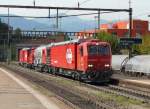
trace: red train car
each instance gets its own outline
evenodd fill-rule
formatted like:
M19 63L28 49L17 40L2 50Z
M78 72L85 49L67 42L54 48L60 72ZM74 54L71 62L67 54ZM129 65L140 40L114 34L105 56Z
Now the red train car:
M77 79L79 79L87 81L104 82L109 81L109 79L112 73L111 68L111 52L110 45L106 42L102 42L98 40L92 40L78 39L80 40L76 40L59 43L54 44L50 49L50 58L51 66L50 66L53 70L53 72L59 72L59 73L71 76Z
M19 60L18 58L19 61L20 66L23 62L23 56L22 58L23 54L23 50L21 50L23 49L19 50Z
M25 66L27 66L28 62L28 57L29 53L28 52L29 48L24 48L20 50L19 53L19 61L20 65Z
M51 54L51 61L50 59L51 63L51 66L62 68L66 69L75 70L77 66L76 63L76 49L77 45L74 43L69 43L65 44L57 43L59 44L55 44L55 46L52 46L51 49L50 54L51 52L50 56Z
M33 64L34 66L34 54L35 48L30 48L29 50L28 48L28 52L27 61L28 65L26 65L30 68L34 68Z
M50 54L49 50L50 52L50 47L53 45L49 44L47 45L43 45L39 47L37 47L34 51L34 68L38 71L48 71L48 66L51 66L49 65L50 63Z

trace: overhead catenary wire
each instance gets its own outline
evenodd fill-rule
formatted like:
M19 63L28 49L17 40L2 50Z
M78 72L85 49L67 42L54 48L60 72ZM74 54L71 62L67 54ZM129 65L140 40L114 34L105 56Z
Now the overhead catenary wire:
M90 1L92 0L84 0L84 1L80 3L80 6Z
M21 16L9 15L11 16L4 15L0 15L0 17L11 17L22 18L20 17L27 18L56 18L56 16ZM90 15L99 14L95 12L96 13L88 13L80 14L66 15L58 16L59 18L68 17L79 16L83 16ZM101 14L112 13L114 12L101 12Z
M81 8L79 7L89 1L92 1L90 0L86 0L80 3L78 0L77 4L78 6L76 7ZM71 10L67 10L67 11L64 12L67 13Z

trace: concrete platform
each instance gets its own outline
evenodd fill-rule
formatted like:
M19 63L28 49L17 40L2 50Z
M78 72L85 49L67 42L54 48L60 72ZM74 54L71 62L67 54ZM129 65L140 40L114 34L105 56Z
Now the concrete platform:
M1 68L0 69L0 109L62 109L54 103L46 100L43 96L39 94L33 89L29 86L24 83L18 79L13 75L6 70Z
M131 77L120 74L113 74L112 79L115 79L121 81L128 82L129 84L133 84L138 85L144 88L145 87L146 88L150 88L150 79L144 78L142 78L138 77L140 78L135 77Z

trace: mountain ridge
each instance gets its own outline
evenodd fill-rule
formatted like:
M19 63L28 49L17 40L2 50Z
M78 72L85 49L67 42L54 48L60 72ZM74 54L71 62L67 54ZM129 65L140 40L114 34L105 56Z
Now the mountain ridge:
M32 31L30 30L45 31L54 31L58 29L54 28L56 27L56 19L45 19L41 18L35 19L36 18L32 19L27 19L23 17L19 17L15 18L14 17L10 18L10 24L14 29L19 28L22 30L28 30ZM92 20L85 20L78 17L68 17L66 18L60 18L59 21L59 28L58 30L61 31L71 32L75 32L91 29L95 29L97 25L96 21ZM1 17L2 16L8 16L4 14L0 14L0 15L1 21L5 23L8 23L8 18L6 17ZM101 23L105 23L108 21L104 20L101 20ZM15 15L9 15L12 16L17 16Z

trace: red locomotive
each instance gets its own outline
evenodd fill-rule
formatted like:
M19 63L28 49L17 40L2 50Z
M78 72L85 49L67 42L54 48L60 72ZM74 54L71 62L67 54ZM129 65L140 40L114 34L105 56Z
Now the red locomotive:
M38 47L34 50L34 65L33 63L34 68L38 69L39 70L49 72L51 73L65 75L70 76L76 79L81 80L93 82L108 82L112 74L111 63L111 58L112 56L110 47L109 43L100 41L95 39L78 39L76 40L68 41L57 43L53 43L51 44ZM19 60L20 62L22 61L20 60Z

